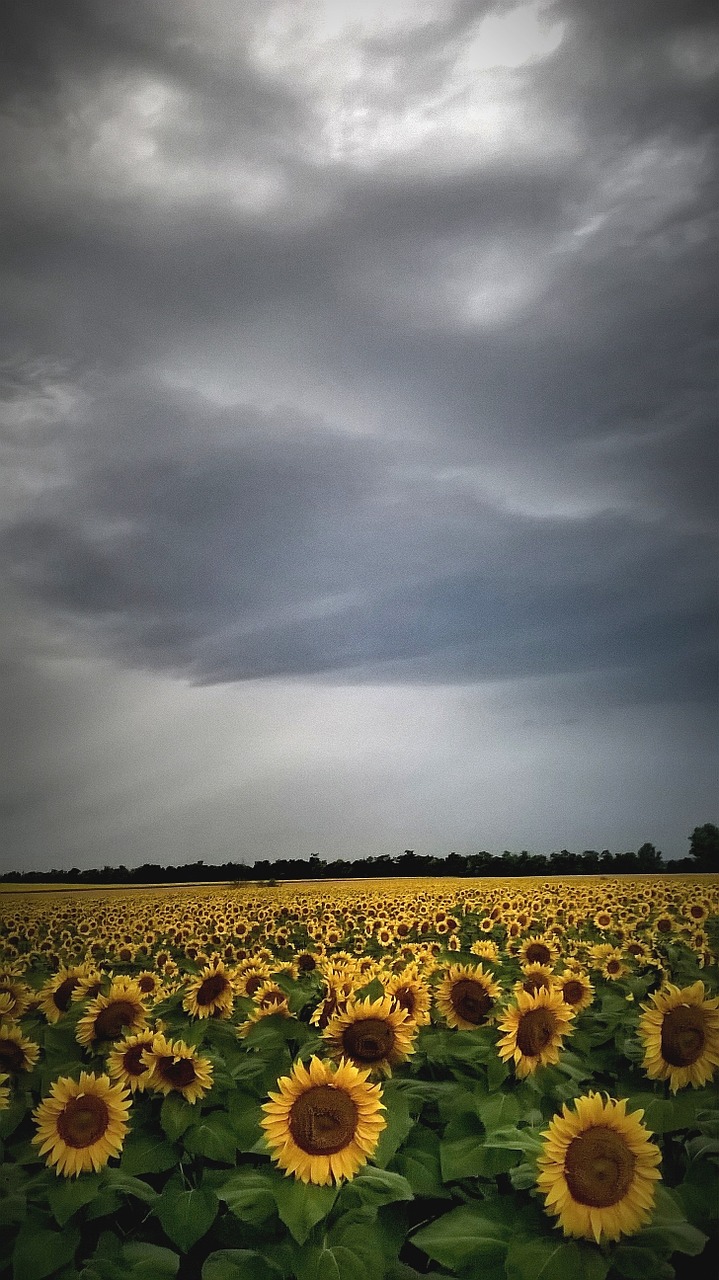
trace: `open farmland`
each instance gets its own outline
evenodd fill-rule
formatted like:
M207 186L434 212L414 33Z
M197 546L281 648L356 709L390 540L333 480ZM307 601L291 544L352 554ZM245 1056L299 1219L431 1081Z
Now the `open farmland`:
M698 1275L717 1235L719 1116L715 1071L719 1063L717 932L719 877L646 877L634 879L414 880L2 894L0 1085L3 1197L0 1275L15 1280L123 1280L128 1277L222 1280L418 1280L419 1276L491 1280L594 1280Z

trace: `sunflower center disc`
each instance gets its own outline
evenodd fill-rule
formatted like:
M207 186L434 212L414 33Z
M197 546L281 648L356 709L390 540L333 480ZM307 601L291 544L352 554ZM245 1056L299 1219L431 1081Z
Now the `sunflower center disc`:
M289 1113L289 1130L296 1144L309 1155L331 1155L343 1150L354 1138L357 1120L357 1109L354 1102L343 1090L327 1085L312 1087L297 1098Z
M583 995L584 989L581 983L577 980L570 980L563 987L562 992L565 1003L572 1005L578 1004L581 1000Z
M174 1088L181 1090L193 1083L196 1077L195 1067L191 1059L180 1058L176 1062L170 1056L161 1056L158 1061L158 1070L163 1080Z
M123 1028L132 1024L139 1010L130 1001L114 1001L100 1012L95 1021L95 1032L97 1037L101 1039L116 1039L120 1034Z
M410 988L402 986L397 988L393 994L397 1003L410 1014L414 1012L416 1000L414 994Z
M197 1004L204 1007L210 1004L216 999L224 993L228 985L227 979L222 974L217 974L204 980L198 990L196 996Z
M540 943L531 943L527 949L526 954L526 959L528 963L534 963L549 964L551 961L551 954L548 947L544 944Z
M705 1045L704 1015L701 1009L696 1006L680 1006L667 1012L663 1019L661 1035L661 1048L663 1057L671 1066L680 1067L690 1066L700 1057Z
M368 1063L375 1063L385 1058L394 1045L394 1032L391 1026L380 1019L369 1018L353 1023L345 1031L343 1037L343 1046L353 1059Z
M138 985L143 993L147 994L151 993L155 990L156 984L154 977L151 975L145 975L138 979Z
M566 1153L564 1172L567 1184L574 1200L591 1207L603 1208L615 1205L624 1197L631 1185L636 1161L621 1134L605 1126L596 1126L579 1135L570 1143Z
M142 1060L142 1052L149 1047L145 1044L138 1044L133 1046L124 1053L122 1060L124 1068L128 1075L136 1076L140 1076L148 1069Z
M11 1073L16 1073L22 1071L25 1061L25 1055L20 1045L13 1040L7 1039L0 1039L0 1069L5 1070Z
M522 1015L517 1032L516 1039L518 1047L524 1055L531 1057L538 1056L551 1041L556 1028L556 1021L551 1012L545 1008L531 1009Z
M56 1121L58 1133L67 1146L77 1149L88 1147L100 1139L105 1133L109 1124L109 1113L106 1105L102 1099L91 1095L70 1099Z
M52 996L53 1002L61 1012L66 1012L69 1006L72 993L78 981L77 977L72 977L64 980L55 991Z
M455 1012L466 1021L479 1025L484 1021L492 1005L492 998L481 984L472 979L460 979L451 987L450 999Z
M527 977L523 983L523 989L530 994L534 994L539 990L549 989L549 983L547 979L544 975L533 974Z

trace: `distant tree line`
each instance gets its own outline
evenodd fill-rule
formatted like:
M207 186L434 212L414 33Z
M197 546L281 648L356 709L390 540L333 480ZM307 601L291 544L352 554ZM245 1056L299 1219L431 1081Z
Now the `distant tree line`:
M281 859L256 861L253 865L230 861L220 864L206 864L203 859L179 866L146 863L134 868L106 866L82 870L78 868L2 873L0 880L25 883L120 884L275 881L313 879L345 879L392 876L420 877L425 876L481 877L619 874L719 872L719 827L710 823L693 829L688 857L666 861L652 843L644 843L638 850L614 854L607 850L576 853L563 849L547 855L505 850L500 856L485 851L464 855L452 852L445 856L419 855L409 848L395 858L387 854L351 861L339 858L329 862L314 854L306 860Z

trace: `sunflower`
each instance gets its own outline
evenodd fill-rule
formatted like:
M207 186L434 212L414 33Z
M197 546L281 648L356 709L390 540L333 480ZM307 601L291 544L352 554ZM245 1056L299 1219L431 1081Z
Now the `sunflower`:
M36 1064L40 1050L39 1045L23 1035L19 1027L10 1022L0 1022L0 1069L12 1075L30 1071Z
M183 1000L183 1007L192 1017L199 1018L217 1017L228 1018L232 1015L235 989L229 972L222 961L218 959L215 964L203 968L200 974L188 982L186 994Z
M605 958L600 967L600 971L603 977L610 980L615 981L625 976L628 971L627 966L624 964L621 950L615 947Z
M519 957L522 967L533 965L552 966L559 957L559 949L554 941L550 937L535 935L530 935L523 943L520 949Z
M163 1034L157 1034L149 1048L142 1051L142 1060L148 1068L148 1086L165 1095L175 1092L179 1093L192 1105L207 1093L212 1085L213 1065L209 1060L196 1054L194 1049L181 1040L168 1041Z
M10 1097L10 1088L6 1086L5 1082L9 1079L8 1074L0 1073L0 1110L6 1109L9 1105Z
M644 1068L650 1079L668 1080L673 1093L689 1084L696 1088L709 1081L719 1063L719 997L705 998L702 980L682 989L670 983L651 996L649 1003L642 1005L643 1012L637 1028L644 1048Z
M146 969L140 972L136 975L135 980L144 997L154 1002L164 998L165 992L160 978L155 971Z
M499 963L500 959L498 945L491 939L481 940L474 941L470 948L471 953L480 959L494 964Z
M545 1140L542 1154L538 1158L537 1186L544 1195L546 1212L557 1217L565 1235L600 1241L616 1241L623 1235L632 1235L650 1219L655 1197L655 1184L661 1177L658 1167L662 1153L651 1140L651 1135L641 1122L643 1110L626 1114L626 1101L603 1100L599 1093L591 1093L576 1100L574 1113L565 1102L562 1116L555 1116L542 1136Z
M81 1045L88 1047L95 1041L114 1041L122 1034L133 1033L144 1029L147 1024L147 1013L142 992L134 980L121 976L114 979L106 996L101 994L89 1001L86 1012L77 1022L76 1039Z
M655 934L660 937L667 937L672 934L675 928L675 922L674 917L666 912L664 912L657 917L653 924L653 930Z
M69 1077L61 1077L51 1085L50 1095L33 1112L38 1131L31 1141L45 1157L48 1167L55 1166L57 1175L76 1176L83 1172L98 1171L105 1166L110 1158L120 1154L129 1125L127 1120L131 1095L119 1084L112 1084L107 1074L98 1076L82 1072L78 1082Z
M326 979L324 996L322 1001L315 1009L310 1018L310 1024L318 1026L319 1030L324 1030L335 1015L344 1011L352 992L352 983L350 979L338 980L333 976Z
M331 1056L337 1059L345 1057L361 1069L367 1068L383 1075L391 1075L392 1068L415 1051L412 1041L418 1026L408 1015L406 1010L397 1006L389 995L373 1001L369 997L361 1001L351 997L345 1010L334 1015L323 1032Z
M560 992L565 1003L577 1013L586 1008L593 1002L594 989L587 974L580 970L570 970L555 979L556 987Z
M516 1004L506 1010L504 1018L499 1024L500 1029L506 1033L497 1043L500 1058L504 1061L514 1060L517 1077L523 1078L533 1073L540 1066L558 1062L563 1038L570 1030L570 1024L574 1016L574 1010L564 1001L561 993L554 988L548 991L541 990L532 995L520 991L516 996Z
M429 988L420 975L417 964L412 964L403 968L385 983L385 994L389 996L397 1006L405 1010L409 1018L418 1026L425 1025L430 1022L431 993Z
M86 999L93 999L101 993L107 976L103 974L93 966L90 970L80 977L72 988L70 998L72 1002L80 1002Z
M4 997L0 1011L4 1017L18 1020L26 1013L30 1006L33 994L32 989L25 983L6 971L0 979L0 998Z
M130 1089L132 1093L144 1091L147 1087L149 1075L149 1068L142 1055L145 1050L151 1049L156 1033L149 1029L128 1036L114 1045L107 1058L107 1069L111 1077Z
M450 966L436 992L436 1004L449 1026L459 1029L472 1030L486 1023L491 1015L495 1003L501 996L502 990L498 983L479 965L474 966L464 965Z
M72 995L81 978L86 977L87 969L85 965L79 966L63 967L41 988L39 1006L49 1023L56 1023L70 1006Z
M555 976L551 967L546 964L538 963L527 963L522 966L522 977L514 986L515 993L520 990L533 994L539 990L550 990L555 980Z
M324 1185L352 1178L374 1153L381 1131L386 1127L379 1084L368 1084L369 1070L361 1070L343 1058L336 1067L313 1056L308 1067L297 1061L290 1075L278 1079L278 1092L269 1092L270 1101L261 1108L266 1113L261 1123L272 1157L279 1167L306 1183Z

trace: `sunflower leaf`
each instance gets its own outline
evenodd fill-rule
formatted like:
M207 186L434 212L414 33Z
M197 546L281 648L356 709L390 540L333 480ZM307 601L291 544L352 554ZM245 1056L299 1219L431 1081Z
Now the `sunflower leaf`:
M609 1260L593 1248L560 1239L537 1238L529 1241L514 1241L510 1245L506 1260L506 1273L508 1280L565 1280L569 1275L579 1280L603 1280L609 1269Z
M21 1227L16 1240L13 1252L13 1280L43 1280L73 1258L80 1241L80 1232L76 1229L57 1232L48 1228L44 1220L33 1215Z
M361 1205L375 1208L391 1203L410 1200L414 1198L413 1190L408 1180L399 1173L367 1166L342 1188L341 1199L349 1204L358 1199Z
M160 1111L160 1124L166 1136L173 1141L181 1137L196 1116L195 1107L176 1093L170 1093L163 1100Z
M305 1243L313 1227L330 1213L338 1194L338 1188L333 1186L319 1186L309 1183L305 1183L293 1177L282 1177L278 1175L273 1181L272 1189L280 1218L288 1228L294 1240L301 1245Z
M210 1185L220 1200L224 1201L233 1215L242 1221L255 1225L261 1225L276 1214L276 1205L274 1190L274 1180L269 1173L248 1167L227 1173L223 1171L212 1171L213 1175ZM202 1179L205 1186L206 1179Z
M387 1122L385 1129L380 1134L373 1158L373 1163L383 1170L398 1150L413 1127L413 1122L408 1103L401 1091L388 1084L383 1088L382 1101L387 1110L383 1113Z
M653 1250L630 1244L617 1247L612 1254L612 1266L620 1275L628 1280L672 1280L675 1275L675 1271L672 1265L659 1256Z
M50 1208L56 1221L60 1227L64 1227L77 1211L85 1206L96 1197L101 1188L101 1178L97 1173L82 1174L75 1179L57 1178L49 1185L47 1197Z
M135 1176L151 1173L162 1172L177 1165L179 1154L177 1146L148 1133L133 1132L128 1135L121 1155L120 1166L125 1173Z
M202 1116L198 1123L193 1124L186 1132L183 1140L186 1151L193 1155L199 1155L226 1164L234 1164L237 1146L235 1137L227 1122L225 1111L217 1110Z
M423 1227L411 1237L412 1244L437 1262L454 1269L462 1268L474 1262L501 1263L506 1256L512 1229L507 1210L495 1200L458 1207L439 1217L433 1222Z
M212 1252L205 1260L200 1280L276 1280L281 1273L267 1259L254 1250L234 1249L223 1249Z
M186 1191L173 1189L165 1190L158 1199L153 1210L168 1238L185 1254L193 1245L206 1234L217 1216L219 1202L215 1193L209 1189L199 1188Z

